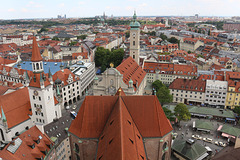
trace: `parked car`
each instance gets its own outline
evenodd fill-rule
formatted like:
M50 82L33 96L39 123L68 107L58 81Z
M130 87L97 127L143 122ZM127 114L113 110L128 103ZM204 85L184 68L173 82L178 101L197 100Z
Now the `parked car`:
M215 141L215 145L219 146L219 142L217 141Z
M196 139L195 135L192 135L192 138Z
M173 139L176 139L178 135L177 133L173 133Z
M72 109L75 110L76 109L76 105L73 105Z
M203 141L211 143L213 142L213 139L209 138L203 138Z
M201 140L203 138L198 135L194 136L197 138L195 139Z
M227 145L225 143L221 142L219 142L219 144L221 147L225 147Z
M70 114L73 119L75 119L77 115L78 114L74 111L71 111Z
M66 110L70 109L70 106L66 106L66 108L65 106Z

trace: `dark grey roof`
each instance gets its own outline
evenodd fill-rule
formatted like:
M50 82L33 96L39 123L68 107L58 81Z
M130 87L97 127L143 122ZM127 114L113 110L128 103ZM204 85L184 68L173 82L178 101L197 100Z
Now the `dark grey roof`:
M61 84L62 81L58 78L54 81L56 82L54 83Z
M60 32L59 34L54 37L61 38L73 38L75 36L65 33L67 32Z
M60 118L59 119L54 121L50 123L45 126L44 125L44 130L47 135L51 138L52 137L56 137L58 139L58 143L57 145L61 143L62 141L68 137L68 132L67 134L66 128L69 128L72 120L73 119L69 116L65 116Z

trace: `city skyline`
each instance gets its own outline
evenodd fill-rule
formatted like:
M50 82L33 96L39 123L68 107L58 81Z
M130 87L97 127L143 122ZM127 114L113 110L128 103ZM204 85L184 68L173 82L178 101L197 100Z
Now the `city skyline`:
M180 2L176 0L162 0L158 1L150 0L149 1L143 0L123 0L118 2L114 1L104 0L101 1L91 0L87 2L82 0L71 0L71 2L64 0L53 0L49 1L45 0L40 1L34 0L24 0L22 1L13 0L9 1L4 1L0 7L0 19L18 19L41 18L55 18L59 15L67 15L67 17L93 17L97 15L102 15L104 11L107 16L131 16L136 9L138 15L143 16L193 16L194 14L198 14L201 16L236 16L240 15L240 12L237 7L240 5L240 1L234 0L230 0L226 1L222 0L184 0Z

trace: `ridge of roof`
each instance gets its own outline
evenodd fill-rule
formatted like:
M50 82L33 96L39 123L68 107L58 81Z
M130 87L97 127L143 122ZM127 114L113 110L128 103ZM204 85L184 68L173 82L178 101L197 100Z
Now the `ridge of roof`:
M39 49L36 39L36 37L33 38L32 50L32 54L31 61L34 62L42 61L43 60L41 55Z
M134 122L123 101L121 97L118 97L117 103L115 104L107 122L99 139L99 141L97 155L98 158L102 157L103 159L107 160L116 159L114 160L131 159L136 159L136 160L140 158L140 156L146 158L146 156L143 143L142 138Z

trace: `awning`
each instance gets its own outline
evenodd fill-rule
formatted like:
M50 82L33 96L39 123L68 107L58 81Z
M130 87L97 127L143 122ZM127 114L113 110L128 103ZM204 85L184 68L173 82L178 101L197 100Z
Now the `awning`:
M223 138L224 137L228 137L227 138L231 137L235 139L235 136L230 135L225 133L222 133Z
M226 118L226 120L231 121L235 121L235 119L231 118Z
M206 153L204 154L197 159L197 160L201 160L205 158L210 154Z
M206 151L210 151L211 153L212 149L208 146L204 147L208 150Z
M223 125L220 125L218 129L216 130L219 131L222 129Z

